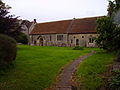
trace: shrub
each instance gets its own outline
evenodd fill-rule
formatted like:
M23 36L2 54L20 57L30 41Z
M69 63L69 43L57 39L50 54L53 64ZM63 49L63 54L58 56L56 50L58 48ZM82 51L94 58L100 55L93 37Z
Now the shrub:
M117 55L116 61L119 62L120 62L120 50L118 50Z
M28 43L28 39L26 35L24 33L20 32L18 36L17 34L17 38L16 36L15 38L18 43L27 44Z
M74 50L83 50L83 47L77 46L72 49Z
M110 84L111 90L120 90L120 70L116 70L112 72L114 72L114 74L112 78L111 77Z
M17 48L16 45L16 41L12 38L8 36L0 34L0 68L2 68L12 63L12 61L14 61L16 57Z
M116 61L119 62L120 62L120 54L118 54L117 57Z

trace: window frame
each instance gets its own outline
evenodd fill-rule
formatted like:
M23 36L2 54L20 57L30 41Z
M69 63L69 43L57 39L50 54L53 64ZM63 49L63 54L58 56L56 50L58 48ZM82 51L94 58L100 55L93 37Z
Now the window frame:
M63 40L64 36L63 34L57 34L56 36L56 40L59 41L63 41L64 39Z
M94 40L91 36L89 39L89 43L94 43Z

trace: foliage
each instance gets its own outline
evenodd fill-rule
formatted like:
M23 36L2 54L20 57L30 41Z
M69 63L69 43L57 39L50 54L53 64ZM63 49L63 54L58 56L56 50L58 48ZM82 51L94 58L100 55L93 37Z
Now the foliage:
M116 61L119 62L120 62L120 49L117 55Z
M15 38L18 43L27 44L28 44L28 39L26 35L24 33L20 32L16 38L15 36Z
M96 38L96 43L97 43L99 47L109 51L113 50L114 46L114 44L117 43L113 41L116 39L118 39L114 37L116 33L117 34L118 34L117 31L118 30L115 25L112 21L110 17L106 16L105 16L103 17L102 17L98 19L97 18L96 25L97 32L99 35L97 39ZM117 32L114 31L115 29L116 31Z
M17 50L16 45L16 41L12 38L5 35L1 35L0 33L0 68L3 68L12 63L13 59L14 61L16 57L16 52Z
M120 50L120 46L119 48L120 44L119 41L120 43L120 27L116 27L113 31L113 50L114 50L119 52Z
M19 17L14 17L14 15L7 15L9 14L8 10L12 7L10 7L4 3L0 0L0 32L1 34L5 34L9 36L14 38L16 41L16 37L17 38L21 37L19 35L21 31L21 27L17 18Z
M120 70L116 70L112 72L114 72L114 74L112 78L111 76L110 84L111 90L120 90Z
M113 1L109 0L109 5L107 11L108 9L108 15L110 16L114 15L112 14L115 13L119 8L120 10L120 0L117 0Z
M93 55L89 57L80 63L79 67L77 71L77 80L79 85L77 86L81 86L78 88L81 90L96 90L105 83L102 83L105 81L102 81L102 76L101 74L106 71L109 65L110 64L114 61L112 60L116 57L112 54L104 52L106 51L101 50L97 50L97 51L98 52Z
M68 47L51 47L29 46L21 45L19 46L18 47L18 52L16 60L16 68L15 66L14 70L10 70L9 72L5 73L5 75L4 76L0 76L0 89L3 90L20 90L18 89L25 90L43 90L43 89L48 87L55 81L56 77L61 70L62 67L66 64L80 56L85 54L91 52L92 48L83 48L85 49L81 51L79 50L72 50L72 48Z
M118 53L118 59L120 55L119 51L120 53L120 42L119 44L120 40L120 27L116 24L115 24L113 19L114 17L115 12L119 9L120 9L120 0L116 0L114 1L109 1L108 14L108 16L100 17L102 18L97 19L96 24L96 28L97 32L99 35L97 39L96 40L97 43L99 47L104 49L108 51L113 51Z
M102 48L108 51L114 51L112 50L116 51L119 51L120 49L120 43L117 42L120 42L120 27L119 27L113 23L113 22L111 18L112 17L105 16L103 17L102 17L98 19L97 18L96 25L97 33L99 34L98 39L97 37L96 42L100 48Z
M108 9L108 14L110 17L113 13L115 9L115 5L114 2L110 1L109 0L109 5L107 11Z
M77 46L72 49L74 50L83 50L83 47Z

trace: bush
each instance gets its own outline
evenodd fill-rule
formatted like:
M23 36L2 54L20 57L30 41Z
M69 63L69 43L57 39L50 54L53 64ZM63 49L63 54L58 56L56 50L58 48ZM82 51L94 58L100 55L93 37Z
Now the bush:
M116 61L119 62L120 62L120 54L118 54L117 57Z
M28 44L28 39L26 35L24 33L20 32L18 36L17 34L17 38L16 36L15 38L18 43L27 44Z
M15 60L16 56L17 49L16 45L16 41L12 38L8 36L0 34L0 68L2 68L10 64Z
M120 70L116 70L112 72L114 72L113 78L112 76L110 83L111 90L120 90Z
M118 50L117 55L116 61L119 62L120 62L120 50Z
M83 47L77 46L72 49L74 50L83 50Z

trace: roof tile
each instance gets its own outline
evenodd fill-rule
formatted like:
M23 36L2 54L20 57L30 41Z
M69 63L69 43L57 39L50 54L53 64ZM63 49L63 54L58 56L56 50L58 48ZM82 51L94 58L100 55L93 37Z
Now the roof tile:
M95 26L96 28L95 22L98 17L93 17L89 18L77 19L70 20L66 20L53 22L44 23L40 23L36 24L34 28L31 33L32 34L56 34L71 33L69 34L76 33L96 33ZM71 24L72 23L74 24ZM71 30L68 30L69 29Z

